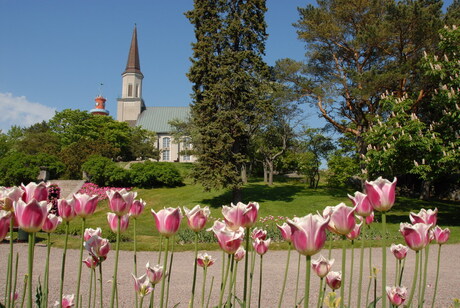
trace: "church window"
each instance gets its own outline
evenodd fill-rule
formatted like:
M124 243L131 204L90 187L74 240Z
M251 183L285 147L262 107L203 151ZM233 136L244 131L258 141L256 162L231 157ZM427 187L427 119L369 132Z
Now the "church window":
M135 97L140 97L139 89L139 85L137 83L136 86Z
M162 160L165 161L169 161L170 159L170 151L168 150L163 150L162 155Z
M163 148L169 148L170 146L170 138L168 137L164 137L163 140Z
M132 84L128 84L128 97L132 97L133 95L132 91L133 93L133 88Z

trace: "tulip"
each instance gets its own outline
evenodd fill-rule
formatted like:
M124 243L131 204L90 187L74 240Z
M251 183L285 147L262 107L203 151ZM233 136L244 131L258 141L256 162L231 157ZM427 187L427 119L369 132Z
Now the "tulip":
M56 301L54 305L56 307L60 306L60 307L65 308L70 308L75 306L74 300L75 296L74 294L70 295L66 295L62 297L61 305L61 307L59 301Z
M308 215L301 218L296 219L287 221L291 228L292 235L291 238L294 246L299 253L307 256L311 256L319 252L323 247L327 238L326 233L326 228L329 222L330 218L324 218L319 215L308 214Z
M126 231L129 225L129 215L117 216L117 214L109 212L108 214L107 212L107 218L109 226L112 231L112 232L117 233L118 231L122 232ZM118 230L118 225L120 222L120 226Z
M365 217L364 221L367 226L368 224L368 226L373 223L374 219L374 212L372 212L369 216Z
M110 190L106 192L109 199L109 205L112 212L113 212L118 216L123 216L129 212L133 202L137 195L137 192L129 192L125 190L127 189L123 189L119 191Z
M209 207L207 207L201 208L199 204L195 206L191 210L186 207L183 207L185 215L187 218L187 223L191 230L195 232L198 232L202 230L205 226L209 217L210 213Z
M40 231L46 219L48 210L46 201L38 201L33 199L27 203L22 200L20 200L14 204L14 208L16 217L19 225L23 230L29 233L32 233Z
M339 289L341 286L341 272L331 271L326 275L326 282L329 287L333 290Z
M368 197L375 211L376 210L382 212L388 211L393 205L395 201L395 189L397 181L395 177L392 183L386 179L380 177L376 180L370 182L366 181L365 184Z
M74 207L76 215L80 217L85 218L92 215L95 211L97 206L98 200L98 199L97 195L90 196L86 194L82 194L78 193L77 194L73 194L73 198L75 201ZM78 303L78 298L77 301Z
M64 221L69 222L75 218L76 217L75 208L75 199L73 198L68 200L64 199L58 199L58 213L59 215Z
M0 187L0 210L2 209L6 211L11 211L13 208L13 203L17 201L21 198L24 193L24 191L19 187L14 187L8 188Z
M179 207L175 208L165 208L161 210L156 213L153 209L151 211L155 219L157 229L160 234L168 238L173 235L178 231L182 217L181 209Z
M359 236L361 232L361 228L363 223L362 222L359 224L355 224L354 228L349 232L351 233L346 234L346 236L348 239L353 241L354 240L359 237Z
M390 248L390 250L398 260L402 260L406 258L407 253L409 249L410 248L399 243L398 245L392 244Z
M449 238L450 234L450 230L449 228L445 228L443 231L439 226L437 226L433 229L433 233L434 239L439 245L441 245L447 242Z
M137 278L132 274L132 276L134 280L134 288L137 293L141 299L145 296L152 292L153 288L149 285L149 281L146 274L143 275ZM142 303L142 299L141 302ZM142 304L141 305L142 308Z
M222 227L222 222L216 220L212 229L218 241L220 247L228 254L234 254L240 246L243 240L244 234L244 229L240 227L237 231L234 231L226 227L227 226Z
M48 214L42 227L42 230L45 232L50 233L55 231L58 225L62 222L62 218L57 216L53 214Z
M42 201L47 201L48 199L48 190L47 183L43 182L38 183L37 185L35 182L31 182L25 186L23 185L25 184L21 184L21 188L23 189L24 193L22 196L22 200L26 203L28 203L32 200L34 199L39 202Z
M88 256L85 260L81 261L90 269L95 269L98 265L99 264L98 260L92 257L93 256Z
M338 204L340 205L335 206L330 214L330 220L328 226L328 228L330 231L340 235L346 235L351 232L354 228L356 223L354 214L355 212L355 208L349 207L342 203Z
M228 227L229 228L235 231L241 227L248 228L252 227L255 223L258 215L259 205L257 202L251 202L247 204L247 205L241 202L238 202L237 205L231 204L231 206L223 206L222 211L225 221Z
M367 195L361 192L356 191L358 192L355 192L354 196L348 195L349 198L352 202L354 207L356 207L356 214L363 217L368 217L373 212L373 208Z
M85 229L83 239L84 237L84 241L88 241L91 237L97 235L97 236L101 236L102 235L102 231L101 228L97 227L99 228L95 229L89 228Z
M262 229L255 228L251 234L251 238L254 240L258 239L261 240L265 240L267 236L267 231L266 231Z
M135 200L133 201L129 211L130 216L134 218L138 218L143 211L146 205L146 202L141 199L139 200Z
M391 287L387 286L386 287L386 292L389 300L391 304L395 306L399 306L403 304L405 302L407 295L407 288L403 286L402 287L396 286Z
M430 241L430 235L429 231L431 227L431 224L417 223L413 225L406 223L400 223L400 231L404 238L407 245L414 251L418 251L424 248Z
M436 207L434 211L430 209L429 210L421 209L419 213L417 214L410 212L410 215L409 215L411 223L414 224L419 223L430 224L434 227L436 225L437 221L437 216L438 210Z
M279 226L278 224L277 226L280 231L283 238L283 239L289 243L291 243L291 228L287 223L283 223L283 225Z
M234 260L237 262L241 261L245 256L246 255L246 251L245 250L241 245L237 250L234 255Z
M108 240L100 237L101 236L95 235L94 235L85 242L84 245L85 249L89 252L91 256L99 261L99 263L104 261L107 257L108 254L110 250L110 244Z
M253 243L253 247L257 254L262 255L264 255L268 250L269 244L270 246L271 239L263 240L256 238Z
M11 212L3 210L0 210L0 243L5 238L9 230L10 226L11 214L12 216Z
M312 261L312 268L315 273L321 278L324 278L329 272L331 268L334 263L335 259L332 259L328 260L321 255L318 259Z
M146 265L146 274L150 283L154 286L160 282L163 276L163 267L160 265L156 265L152 267L150 266L149 261Z
M203 253L198 255L197 260L198 265L203 268L206 268L213 265L215 263L215 259L211 258L213 257L211 256L206 253Z

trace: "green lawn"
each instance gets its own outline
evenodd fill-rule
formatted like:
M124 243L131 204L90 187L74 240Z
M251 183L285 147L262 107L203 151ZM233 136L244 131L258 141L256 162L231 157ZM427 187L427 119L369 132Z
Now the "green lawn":
M354 192L343 189L331 189L322 187L318 189L309 189L303 183L293 180L292 181L278 182L270 188L262 182L257 181L251 182L244 187L243 195L245 202L256 201L260 203L260 213L258 217L275 216L262 226L269 229L272 235L278 235L274 222L282 223L278 216L288 217L303 216L309 213L321 212L325 206L332 206L342 202L352 205L346 195ZM229 205L231 198L231 193L227 190L204 192L201 186L193 184L188 180L185 186L174 188L136 189L138 197L147 202L146 210L137 221L137 232L138 250L158 250L160 243L160 238L156 229L150 209L158 210L167 207L186 206L190 208L198 204L211 207L211 215L213 219L221 218L221 205ZM398 231L400 222L409 222L409 211L417 212L422 208L439 208L438 223L441 227L449 227L451 231L451 238L448 243L460 243L460 203L441 201L422 201L417 199L403 198L398 198L396 204L387 215L390 242L399 243L403 241ZM87 219L87 226L94 228L98 226L102 227L104 237L108 237L114 242L115 236L109 233L106 216L108 209L108 201L103 201L98 206L98 210L93 216ZM187 242L193 238L193 234L187 231L185 217L179 234L176 238L175 250L193 250L193 244ZM69 239L69 247L77 248L79 244L79 237L75 235L80 232L81 224L81 219L77 218L69 224L72 235ZM372 225L368 244L375 245L380 245L379 241L374 241L380 237L381 225L377 222ZM132 249L133 230L131 221L130 227L124 235L126 241L121 244L121 248L127 250ZM59 226L60 234L53 235L54 246L62 247L64 241L63 226ZM204 250L217 249L217 243L201 243L199 249ZM283 249L288 246L284 243L274 243L271 249ZM212 239L212 235L203 233L203 238ZM45 239L45 234L38 234L38 239ZM340 241L335 241L334 246L341 247ZM375 219L380 220L379 215ZM211 220L209 226L213 225ZM186 172L187 168L181 171Z

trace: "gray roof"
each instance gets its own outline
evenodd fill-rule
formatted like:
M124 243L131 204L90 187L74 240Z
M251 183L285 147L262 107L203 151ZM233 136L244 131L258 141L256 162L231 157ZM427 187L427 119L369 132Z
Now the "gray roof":
M167 123L172 120L176 120L187 121L190 116L190 107L147 107L138 117L136 125L153 132L160 133L168 133L172 131L172 127Z

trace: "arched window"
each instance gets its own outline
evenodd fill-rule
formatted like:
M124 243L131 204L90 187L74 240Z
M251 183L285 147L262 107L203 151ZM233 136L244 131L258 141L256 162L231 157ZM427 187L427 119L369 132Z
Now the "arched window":
M170 159L170 151L168 150L163 150L162 155L162 160L165 161L169 161Z
M132 97L133 95L133 86L132 84L128 84L128 97Z
M169 148L170 146L170 138L168 137L164 137L163 140L163 148Z
M135 97L140 97L139 90L139 86L137 83L136 86Z

